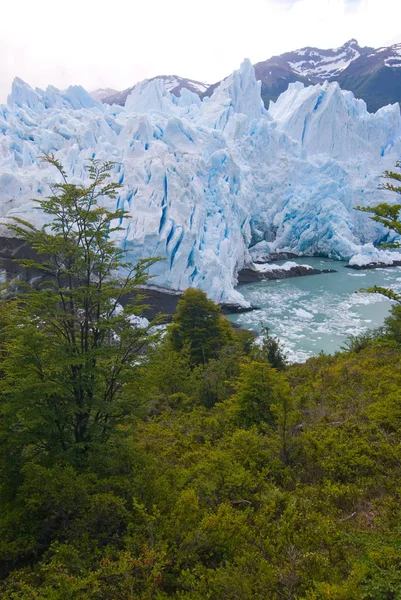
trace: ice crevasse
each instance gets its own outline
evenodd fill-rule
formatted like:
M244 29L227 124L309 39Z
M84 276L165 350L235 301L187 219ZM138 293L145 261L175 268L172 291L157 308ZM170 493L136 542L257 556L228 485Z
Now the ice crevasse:
M365 103L334 83L305 87L299 83L292 84L267 111L264 107L252 64L246 60L237 71L219 85L211 97L201 101L197 95L184 89L178 99L166 90L160 80L144 81L137 85L127 99L125 107L104 105L92 98L82 87L34 89L19 79L15 80L7 104L0 106L0 217L21 216L39 224L43 219L31 199L46 194L55 177L53 168L42 163L38 156L52 151L62 163L74 182L86 178L85 166L91 157L116 161L114 179L122 184L117 203L130 214L116 241L126 249L130 260L135 261L142 257L159 256L165 259L154 265L152 284L172 290L183 290L189 286L201 288L215 301L245 306L246 302L235 286L238 271L272 252L283 251L345 259L362 255L385 238L388 232L353 207L394 201L390 193L378 189L379 177L385 169L391 169L401 156L401 121L399 105L386 106L374 114L367 112Z

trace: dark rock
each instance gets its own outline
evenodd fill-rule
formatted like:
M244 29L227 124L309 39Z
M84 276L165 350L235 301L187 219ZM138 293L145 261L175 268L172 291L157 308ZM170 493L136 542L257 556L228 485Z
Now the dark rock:
M261 281L266 281L279 280L296 277L314 275L325 273L332 273L337 271L330 269L326 269L322 270L318 269L308 268L302 265L297 265L299 266L293 267L289 270L279 269L263 273L249 268L241 270L238 275L238 285L245 284Z
M346 268L357 270L369 270L378 268L382 268L395 267L401 266L401 261L394 261L391 265L383 263L370 263L366 265L361 266L359 265L346 265Z
M161 323L167 323L171 322L173 316L176 312L177 304L182 294L178 292L176 293L156 288L139 288L137 292L134 292L134 298L138 299L140 303L145 305L145 309L141 311L141 315L149 320L161 317ZM123 305L132 300L132 297L122 297L121 304Z
M227 304L221 304L220 307L223 314L236 314L245 313L260 309L261 308L256 306L244 307L239 305Z

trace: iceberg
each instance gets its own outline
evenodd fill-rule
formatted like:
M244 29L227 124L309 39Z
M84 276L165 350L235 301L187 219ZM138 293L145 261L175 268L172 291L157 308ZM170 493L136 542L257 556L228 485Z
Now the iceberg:
M54 170L39 159L42 154L52 152L62 162L73 183L87 178L85 167L89 158L115 161L114 178L123 185L116 203L129 214L124 229L116 235L116 242L127 251L128 260L135 261L142 257L158 256L163 259L152 267L152 286L180 291L192 286L203 289L214 301L246 307L247 303L236 286L239 270L254 267L253 259L280 251L350 260L384 240L391 241L384 228L353 208L393 200L390 193L378 189L379 177L385 169L391 169L401 156L401 118L399 105L384 107L375 114L367 113L366 104L334 83L305 87L299 83L292 84L268 110L264 108L254 70L250 61L244 61L239 70L223 81L210 98L200 99L197 94L183 90L179 97L172 95L159 80L145 81L135 86L124 107L99 103L78 85L62 91L50 86L45 90L35 89L16 78L6 105L0 106L0 216L4 225L10 216L20 216L40 225L44 217L35 208L32 198L47 195L55 176Z

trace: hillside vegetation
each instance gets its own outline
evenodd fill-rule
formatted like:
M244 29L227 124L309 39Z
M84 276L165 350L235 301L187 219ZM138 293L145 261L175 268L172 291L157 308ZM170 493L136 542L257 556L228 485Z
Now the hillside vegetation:
M46 258L35 266L47 272L48 280L37 288L30 285L2 302L0 346L0 500L0 597L5 600L351 600L398 600L401 594L401 308L396 302L383 330L350 340L345 350L334 356L318 356L301 365L287 365L278 341L265 329L260 346L248 332L234 329L202 291L190 289L183 294L174 317L165 334L134 316L139 307L118 302L121 295L146 281L145 264L138 265L124 278L114 277L108 266L125 264L105 232L125 214L108 212L97 203L98 194L113 196L117 187L107 183L109 166L92 162L90 187L71 186L66 179L54 188L54 195L40 206L56 215L52 227L39 230L19 219L13 229ZM48 157L64 176L60 164Z
M392 599L401 598L401 505L400 501L401 351L395 342L372 343L357 353L343 353L333 357L321 356L282 371L273 370L259 349L245 352L243 343L226 344L215 357L194 367L188 351L174 351L168 338L139 365L129 392L142 409L128 415L106 443L80 465L47 455L19 455L19 464L2 457L1 559L5 579L0 597L7 599L141 598L217 599Z

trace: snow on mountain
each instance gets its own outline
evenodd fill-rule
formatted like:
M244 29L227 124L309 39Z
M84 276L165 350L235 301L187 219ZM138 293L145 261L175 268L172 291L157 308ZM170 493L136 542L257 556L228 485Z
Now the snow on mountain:
M356 40L352 39L339 48L324 50L308 47L281 55L280 59L285 62L298 74L306 77L312 82L319 83L337 76L353 62L361 56L367 54L372 48L361 48Z
M369 54L367 58L375 62L383 63L386 67L393 68L401 67L401 42L392 46L380 48Z
M385 105L396 102L401 102L401 50L401 44L396 44L392 46L381 48L365 53L355 60L350 63L348 67L339 74L336 79L342 89L347 89L352 91L354 95L365 100L370 112L374 112Z
M247 305L240 292L235 289L236 274L242 267L253 266L252 259L278 250L348 259L381 240L386 234L383 228L352 207L392 200L386 192L378 189L379 175L401 158L401 121L399 105L386 107L374 114L368 113L364 102L341 90L336 83L306 87L296 82L266 112L252 65L246 61L225 81L204 101L186 88L176 97L158 80L141 82L128 96L124 106L101 104L80 88L36 90L16 79L7 106L0 106L0 217L18 215L40 224L43 217L34 207L31 198L47 194L55 175L53 169L37 160L41 153L54 152L75 182L85 177L85 162L91 157L115 160L115 179L123 184L117 204L129 212L129 219L116 241L124 247L132 261L145 256L159 256L166 259L152 267L153 285L181 291L189 286L203 288L215 301Z
M108 97L119 93L118 91L112 88L99 88L94 90L89 94L96 100L103 101L104 99Z

